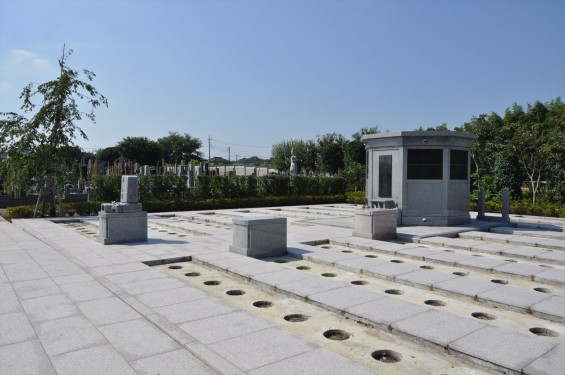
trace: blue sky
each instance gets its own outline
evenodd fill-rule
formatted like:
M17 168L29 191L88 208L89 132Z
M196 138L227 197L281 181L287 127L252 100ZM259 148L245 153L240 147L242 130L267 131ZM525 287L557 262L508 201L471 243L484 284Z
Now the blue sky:
M378 125L381 130L401 131L447 123L451 129L470 120L472 116L494 111L500 114L514 103L547 102L559 96L565 99L565 0L462 0L334 1L330 0L244 1L121 0L107 1L0 0L0 111L19 111L21 90L28 82L43 82L55 78L63 45L75 51L67 64L75 69L88 69L96 72L95 87L108 98L109 107L97 110L97 123L81 123L90 140L76 142L87 150L112 146L127 136L144 136L155 140L173 130L202 139L204 155L208 155L207 138L212 137L212 156L228 157L228 146L232 157L269 156L272 144L289 139L315 139L317 135L336 132L348 138L361 128Z

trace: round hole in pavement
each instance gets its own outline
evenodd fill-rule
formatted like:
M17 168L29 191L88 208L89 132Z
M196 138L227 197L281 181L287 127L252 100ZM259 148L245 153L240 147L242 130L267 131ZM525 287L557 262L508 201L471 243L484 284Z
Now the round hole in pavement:
M404 261L396 259L394 259L389 262L396 263L404 263Z
M346 340L350 338L351 334L345 331L337 329L332 329L325 331L323 334L324 337L331 340L340 341Z
M307 320L308 320L309 317L305 315L301 314L292 314L284 316L284 319L287 321L295 323L296 322L303 322Z
M268 308L272 306L273 304L272 302L268 301L257 301L253 303L253 306L259 308Z
M365 257L370 258L378 258L378 256L376 255L365 255Z
M159 230L159 232L166 232L166 230Z
M181 269L184 267L180 265L172 265L167 268L172 269Z
M395 295L403 295L404 293L403 291L396 289L388 289L384 291L386 292L384 293Z
M188 277L193 277L200 276L200 273L198 272L190 272L183 274Z
M517 262L517 260L511 259L506 259L503 261L512 262Z
M453 252L455 251L451 250L445 249L444 252Z
M208 280L210 281L206 281L205 280L204 285L212 286L216 286L221 284L221 281L213 280Z
M299 266L297 267L296 268L296 269L301 270L309 270L312 268L308 266Z
M186 235L182 234L181 234L176 237L186 237Z
M334 273L322 273L321 276L326 277L335 277L338 275Z
M508 284L509 282L505 280L498 279L494 279L490 281L493 283L502 284Z
M167 234L171 235L175 235L178 233L174 232L167 232Z
M533 290L538 292L545 293L553 293L553 291L551 289L542 287L535 287L537 288L533 288Z
M472 255L475 257L485 257L483 255L477 254Z
M356 281L351 281L351 284L356 285L366 285L370 283L364 280L354 280Z
M560 336L559 335L559 333L555 331L545 328L539 327L535 327L529 329L530 332L535 334L539 336L556 337Z
M432 266L427 265L423 265L418 268L425 269L434 269L434 267Z
M343 250L340 252L347 253L353 253L353 251L351 250Z
M288 263L288 260L282 259L278 259L273 261L276 263L282 263L280 264L284 263Z
M390 350L379 350L375 351L371 354L372 358L378 361L386 363L394 363L398 362L402 360L402 356L400 353Z
M454 275L461 276L468 276L469 274L468 272L464 272L459 271L451 273Z
M321 248L328 249L332 248L331 247L327 245L323 246L321 246Z
M230 290L226 291L226 294L232 296L240 296L245 294L246 292L243 290Z
M497 318L494 315L482 312L474 312L471 314L474 318L478 319L483 320L494 320Z
M428 305L435 306L445 306L448 305L444 302L439 300L426 300L424 303Z

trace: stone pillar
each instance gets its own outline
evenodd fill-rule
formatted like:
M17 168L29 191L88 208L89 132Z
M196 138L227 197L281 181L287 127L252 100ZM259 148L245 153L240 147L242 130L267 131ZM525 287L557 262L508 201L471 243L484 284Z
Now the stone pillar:
M510 194L509 189L510 188L506 187L502 189L502 221L505 222L510 222Z
M287 244L287 223L286 218L278 218L267 216L259 216L255 217L238 217L232 219L232 225L233 241L229 251L255 258L261 258L281 256L286 254Z
M477 220L484 220L485 218L485 191L483 186L479 187L478 202L478 211Z
M353 236L377 240L396 240L397 230L397 221L398 209L371 209L360 209L355 211L354 228Z

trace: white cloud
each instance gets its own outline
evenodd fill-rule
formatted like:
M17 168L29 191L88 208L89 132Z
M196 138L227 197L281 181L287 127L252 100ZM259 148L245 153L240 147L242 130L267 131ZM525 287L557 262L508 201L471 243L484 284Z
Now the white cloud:
M10 89L13 86L10 83L2 81L0 81L0 91L2 91Z
M26 66L30 66L34 68L44 69L48 67L48 60L37 55L27 50L16 49L9 52L12 58L12 62L17 65Z

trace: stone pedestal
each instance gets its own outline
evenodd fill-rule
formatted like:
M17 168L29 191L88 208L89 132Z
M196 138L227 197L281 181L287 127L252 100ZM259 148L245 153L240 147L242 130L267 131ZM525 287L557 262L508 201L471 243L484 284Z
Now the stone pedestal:
M99 213L99 233L97 239L98 242L104 245L121 243L138 242L147 241L147 212L142 211L132 212L113 212L109 213L101 211Z
M230 247L230 251L255 258L261 258L281 256L286 254L287 242L287 222L286 218L278 218L267 216L258 216L256 217L241 217L232 219L233 244Z
M361 209L355 211L354 228L353 236L377 240L395 240L397 232L397 219L398 209Z

